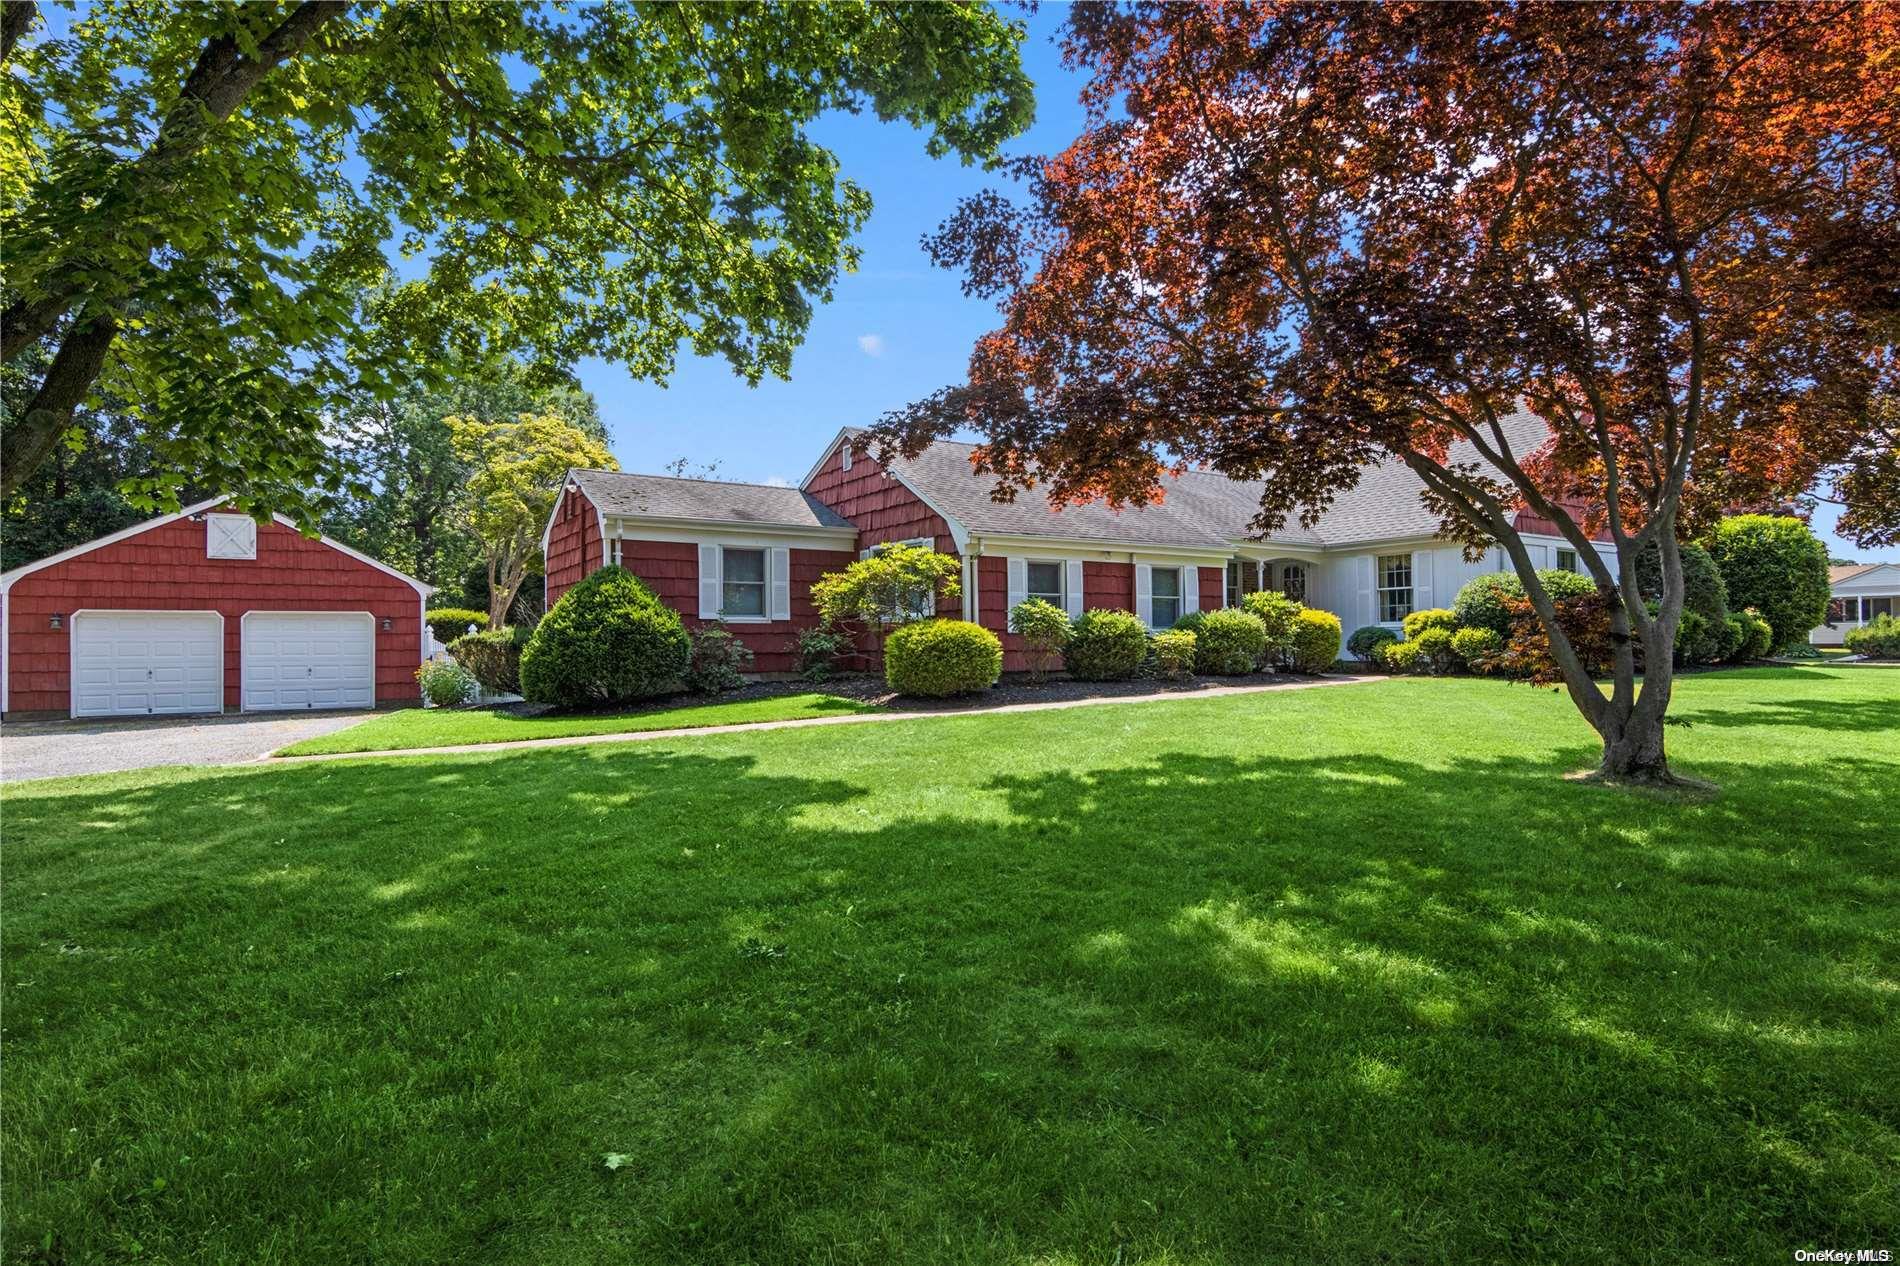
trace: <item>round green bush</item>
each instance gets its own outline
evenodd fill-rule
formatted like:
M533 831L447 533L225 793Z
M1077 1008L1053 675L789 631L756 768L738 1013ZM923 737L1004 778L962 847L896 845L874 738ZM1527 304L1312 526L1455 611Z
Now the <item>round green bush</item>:
M1744 515L1723 519L1707 545L1726 588L1727 601L1734 607L1752 607L1771 627L1771 650L1806 641L1810 630L1824 622L1830 593L1826 548L1801 520L1786 516Z
M1352 634L1346 645L1349 652L1357 659L1374 663L1379 647L1399 641L1397 634L1383 625L1363 626Z
M1381 645L1377 648L1375 663L1386 671L1398 674L1414 674L1424 672L1427 662L1418 641L1405 641Z
M1737 612L1736 618L1740 620L1744 635L1740 644L1735 649L1731 657L1736 661L1748 661L1758 659L1768 654L1771 648L1772 630L1766 621L1750 607Z
M1459 627L1459 621L1453 610L1442 608L1435 608L1415 611L1405 616L1401 622L1405 640L1416 640L1420 634L1432 629L1441 629L1449 633Z
M1302 604L1280 593L1271 591L1259 591L1245 595L1242 601L1242 609L1260 619L1265 629L1268 653L1277 655L1285 652L1291 645L1298 616L1303 608Z
M1441 675L1452 672L1458 666L1452 643L1453 631L1441 626L1433 626L1422 630L1416 637L1408 638L1406 643L1416 647L1423 667L1432 673Z
M1539 569L1535 574L1553 603L1590 596L1598 592L1596 582L1588 576L1562 569Z
M1140 620L1130 612L1107 609L1091 609L1076 619L1064 657L1070 675L1081 680L1131 680L1140 669L1148 651L1148 635Z
M520 657L531 634L529 629L505 628L463 635L450 642L447 648L451 657L469 671L485 690L494 694L517 694L521 693L520 672Z
M425 611L424 618L436 640L446 645L467 634L470 624L479 632L488 628L489 618L485 612L463 608L437 608Z
M1460 627L1489 629L1508 639L1512 631L1511 603L1524 597L1522 584L1514 572L1495 572L1477 576L1462 587L1455 598L1453 608L1455 620Z
M1675 636L1675 657L1678 664L1685 664L1706 662L1710 650L1714 643L1710 635L1709 624L1700 612L1685 608L1681 613Z
M1000 675L1003 655L1001 642L994 633L972 622L954 619L934 618L904 625L892 632L884 644L886 683L901 694L922 697L945 697L982 691L994 684Z
M1490 628L1470 627L1457 629L1451 636L1451 649L1458 662L1470 671L1481 674L1495 671L1495 661L1504 651L1505 639Z
M1720 573L1708 551L1696 543L1682 542L1679 547L1684 587L1684 609L1698 612L1712 627L1726 622L1730 613L1726 588ZM1640 593L1646 599L1660 601L1662 587L1660 546L1652 545L1637 555L1635 563Z
M1267 647L1266 627L1259 617L1241 609L1225 608L1205 613L1200 627L1195 633L1195 670L1202 675L1242 675L1256 670Z
M611 564L596 571L568 590L537 626L520 657L521 692L530 700L566 707L582 707L638 699L679 689L691 661L692 643L679 615L666 605L632 573Z
M1295 671L1313 674L1325 672L1339 659L1343 627L1336 615L1310 607L1301 610L1295 620L1292 643L1288 653L1290 665Z
M1157 634L1153 639L1153 648L1157 673L1167 678L1177 679L1191 673L1195 663L1197 638L1195 632L1178 628Z
M1206 618L1207 612L1198 610L1183 615L1171 626L1172 630L1193 633L1198 632Z
M1712 628L1714 647L1709 662L1725 662L1734 658L1736 652L1746 639L1747 633L1739 615L1729 614L1720 625Z

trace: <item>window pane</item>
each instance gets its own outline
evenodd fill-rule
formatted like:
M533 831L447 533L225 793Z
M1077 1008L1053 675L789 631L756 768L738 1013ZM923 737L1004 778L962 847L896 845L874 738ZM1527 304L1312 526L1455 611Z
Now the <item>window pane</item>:
M1867 616L1870 622L1873 617L1884 614L1893 615L1893 599L1888 597L1878 597L1867 600L1868 611Z
M1029 597L1041 598L1059 606L1063 605L1063 564L1054 562L1029 562L1027 566L1027 593Z
M1155 568L1152 572L1152 593L1157 602L1165 597L1176 600L1177 612L1180 593L1181 574L1178 568Z
M1575 550L1559 549L1556 553L1557 567L1561 570L1573 572L1578 571L1578 558Z
M763 583L765 578L765 555L763 550L727 549L724 554L724 575L727 583Z
M1295 601L1304 602L1306 595L1306 579L1304 567L1299 565L1286 565L1282 570L1282 591L1285 596Z
M1377 575L1379 619L1385 624L1400 621L1413 610L1412 577L1412 555L1378 556L1375 569Z

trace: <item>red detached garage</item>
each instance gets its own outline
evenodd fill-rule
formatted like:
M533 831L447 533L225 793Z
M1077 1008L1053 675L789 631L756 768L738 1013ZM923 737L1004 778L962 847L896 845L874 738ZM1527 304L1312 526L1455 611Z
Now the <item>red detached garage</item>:
M262 525L213 499L0 575L0 707L8 716L45 715L84 717L356 708L410 704L420 697L414 674L425 648L424 607L431 587L328 538L307 539L281 517Z

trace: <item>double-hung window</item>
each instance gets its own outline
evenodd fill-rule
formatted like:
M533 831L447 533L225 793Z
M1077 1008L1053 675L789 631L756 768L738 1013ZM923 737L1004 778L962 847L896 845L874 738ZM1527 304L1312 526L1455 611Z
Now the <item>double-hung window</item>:
M1413 611L1413 555L1407 554L1377 556L1375 564L1379 613L1381 623L1398 623Z
M1170 628L1182 617L1182 569L1177 567L1155 567L1152 571L1151 586L1153 627L1160 629Z
M1065 578L1066 565L1058 561L1029 561L1026 565L1026 598L1041 599L1059 608L1066 609Z
M1230 559L1225 568L1225 605L1232 607L1239 607L1242 596L1241 561Z
M724 617L763 619L767 613L767 562L765 549L725 547L723 551L722 569L723 583L721 613Z

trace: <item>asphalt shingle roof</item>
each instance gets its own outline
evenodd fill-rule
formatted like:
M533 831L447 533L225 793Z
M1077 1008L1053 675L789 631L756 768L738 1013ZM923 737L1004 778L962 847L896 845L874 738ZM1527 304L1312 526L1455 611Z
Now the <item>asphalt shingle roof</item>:
M646 516L745 525L849 529L854 525L815 498L797 488L590 470L575 470L571 473L587 496L607 515Z

